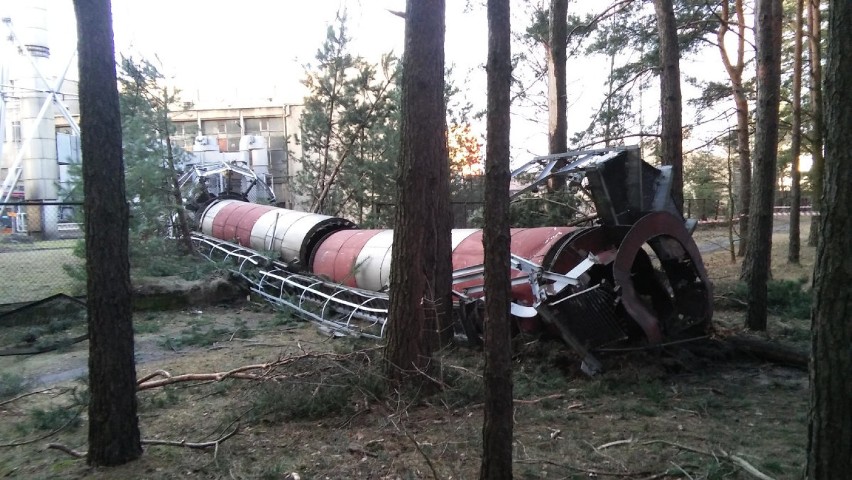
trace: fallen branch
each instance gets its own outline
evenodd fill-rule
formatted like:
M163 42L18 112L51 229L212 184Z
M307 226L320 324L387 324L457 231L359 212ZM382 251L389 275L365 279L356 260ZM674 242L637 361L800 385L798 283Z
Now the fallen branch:
M172 446L183 447L193 449L204 449L212 447L218 448L219 444L237 434L239 430L239 425L230 432L215 440L206 442L188 442L185 440L176 441L147 439L140 440L143 445L153 445Z
M193 449L204 449L214 447L217 453L220 444L238 433L239 425L229 433L215 440L207 442L187 442L184 440L178 441L156 440L141 440L141 444L147 445L178 446ZM55 443L51 443L47 445L47 449L56 449L76 458L86 458L87 452L76 451L64 445Z
M76 420L80 413L81 413L82 409L78 409L75 415L72 417L62 425L54 430L46 434L39 437L28 440L22 441L3 444L0 444L0 447L13 447L25 445L29 444L48 438L53 435L59 432L67 427Z
M560 399L564 398L564 394L558 393L549 395L540 398L527 400L523 399L515 399L512 401L516 404L536 404L546 400L556 399Z
M440 480L440 477L437 472L431 460L422 449L420 445L412 435L405 429L403 429L403 432L414 445L419 454L424 458L428 465L435 480Z
M597 476L629 477L633 477L653 475L658 475L658 473L649 471L629 472L618 472L589 469L569 464L560 463L542 459L531 459L529 460L516 460L515 463L530 464L546 464L566 469Z
M188 381L221 381L227 378L235 378L253 380L260 380L266 377L263 375L243 373L252 370L264 370L269 368L268 364L262 365L253 365L241 367L230 371L224 372L196 374L187 374L167 377L160 380L155 380L137 384L137 390L140 391Z
M691 447L674 442L663 440L651 440L642 443L643 445L654 444L662 444L671 446L683 450L699 454L716 458L722 458L741 468L748 473L761 480L774 480L773 478L763 473L741 457L730 454L721 449L717 452L713 451L705 451L697 448Z
M266 380L270 378L270 373L276 368L308 358L329 358L333 360L339 360L359 354L365 354L366 350L343 355L331 353L305 353L299 356L282 358L272 362L238 367L228 371L211 373L193 373L172 376L168 371L158 370L137 381L137 391L145 390L188 381L217 382L230 378L250 380ZM247 373L253 371L260 371L260 373ZM157 380L153 379L158 377L163 377Z
M0 402L0 406L6 405L12 403L16 401L33 395L40 394L48 392L52 390L52 388L45 388L47 389L40 390L19 395L13 398Z
M760 359L774 363L798 368L807 370L808 366L809 356L807 352L784 344L749 336L741 335L734 335L725 339L730 345L740 352L748 354Z
M147 381L157 377L171 378L171 374L164 370L156 370L156 371L137 380L137 385L145 383Z
M631 438L622 440L614 441L595 447L595 450L600 450L615 446L626 444L629 444L634 442L634 440L631 436Z
M86 457L87 452L82 452L74 450L62 444L51 443L45 448L50 449L55 449L63 452L73 457L78 458L82 458Z
M736 455L729 455L730 460L745 470L745 471L762 480L774 480L767 475L762 473L749 463L740 457Z

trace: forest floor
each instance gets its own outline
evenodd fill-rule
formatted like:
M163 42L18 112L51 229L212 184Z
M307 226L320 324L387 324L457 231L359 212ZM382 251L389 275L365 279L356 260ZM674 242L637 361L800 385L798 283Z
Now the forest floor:
M135 319L138 379L159 372L151 382L181 375L222 372L248 365L266 365L242 374L261 373L263 380L230 377L219 381L209 376L139 391L139 418L145 452L139 460L114 468L88 468L84 460L47 445L58 444L75 451L86 451L86 341L37 355L0 356L0 478L140 478L477 479L482 447L482 353L476 349L459 347L439 353L438 393L384 391L378 342L329 337L312 326L256 302L167 312L137 312ZM807 371L741 357L706 358L677 347L602 356L606 371L592 379L580 374L576 356L560 342L518 337L515 346L514 381L514 477L519 479L600 477L640 479L675 478L700 479L757 478L750 468L773 478L799 478L804 467L808 410ZM738 267L723 249L704 256L718 298L714 323L719 339L742 331L743 317L736 286ZM35 333L30 326L8 326L0 330L0 349L16 343L37 344L44 338L72 338L85 331L83 316L67 315L66 321L48 321ZM794 317L789 308L774 309L765 338L804 350L808 349L809 320ZM802 266L786 265L786 234L777 233L773 244L773 277L806 290L815 249L803 246ZM725 239L724 229L695 232L698 243ZM210 443L206 448L156 444L165 442Z

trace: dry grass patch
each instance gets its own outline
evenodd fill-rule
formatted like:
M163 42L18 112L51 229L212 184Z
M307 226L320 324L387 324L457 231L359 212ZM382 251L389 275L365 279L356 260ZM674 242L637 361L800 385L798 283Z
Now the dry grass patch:
M477 478L482 445L482 355L475 349L451 349L439 355L436 377L442 383L437 392L387 390L384 386L378 344L328 337L288 316L258 307L214 308L200 312L163 312L137 317L137 353L139 378L163 369L173 376L190 373L224 372L241 366L295 359L270 370L256 370L263 378L204 380L177 383L139 392L141 430L144 439L212 442L239 426L238 433L217 447L200 450L149 444L141 460L113 469L88 469L83 461L44 447L50 441L85 451L85 410L80 415L81 426L56 432L16 427L33 421L36 409L48 411L74 406L72 386L80 397L84 386L70 379L50 385L52 389L0 406L0 437L11 443L51 435L27 444L0 448L0 477L39 478L282 478L295 471L304 479ZM514 478L655 478L754 479L739 460L776 479L800 478L804 461L808 399L807 373L763 363L701 358L673 347L619 355L601 354L607 371L592 380L579 374L576 357L564 344L520 337L515 343L514 376L515 403ZM0 358L2 370L19 372L28 392L45 388L39 380L84 358L84 347L27 358ZM778 234L773 250L775 279L794 279L809 276L814 251L804 246L802 267L786 267L785 234ZM737 278L738 266L729 264L724 251L704 255L718 293ZM808 321L784 318L780 315L771 317L769 336L787 340L804 335ZM721 335L741 330L742 314L735 309L717 309L716 324ZM202 341L167 346L165 339L208 335L204 332L218 332Z

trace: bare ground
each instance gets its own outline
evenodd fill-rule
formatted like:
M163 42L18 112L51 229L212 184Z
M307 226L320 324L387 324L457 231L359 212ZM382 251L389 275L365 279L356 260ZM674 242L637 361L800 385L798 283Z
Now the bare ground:
M0 357L3 385L14 383L14 374L28 382L21 392L42 392L0 405L0 478L285 478L294 471L303 479L477 478L481 452L481 353L465 347L442 353L438 376L444 387L435 394L382 391L377 343L327 337L312 327L253 303L189 311L136 314L138 377L163 369L172 375L224 371L244 365L281 361L261 381L233 379L186 382L139 392L142 438L208 443L238 428L237 434L213 448L197 449L147 444L142 459L113 469L89 469L84 461L45 446L55 442L76 450L86 449L85 412L80 397L86 386L74 378L85 372L87 342L42 355ZM516 342L514 478L757 478L745 469L750 466L773 478L799 478L804 464L808 395L807 372L739 358L708 358L676 348L605 355L606 372L593 380L579 375L575 357L560 343L528 338ZM773 316L767 337L805 348L809 322ZM813 262L813 250L804 248L804 266L786 267L784 235L778 234L774 250L775 278L807 277ZM737 266L730 264L725 251L704 256L721 296L736 278ZM743 315L735 310L719 310L716 316L718 334L724 336L739 330ZM0 332L5 344L22 336L17 326Z

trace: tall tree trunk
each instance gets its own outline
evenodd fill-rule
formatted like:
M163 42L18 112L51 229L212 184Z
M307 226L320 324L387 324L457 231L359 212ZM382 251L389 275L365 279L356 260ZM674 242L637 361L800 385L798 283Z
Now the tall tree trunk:
M683 164L682 141L682 101L680 79L678 38L672 0L654 0L660 43L660 55L661 69L660 73L661 105L661 150L662 164L672 166L672 196L678 210L683 211Z
M568 150L567 133L567 76L566 72L567 54L567 16L568 0L551 0L549 10L549 22L547 50L548 90L548 154L564 153ZM564 186L564 180L555 177L548 180L548 191L554 191L561 190ZM561 168L566 164L567 160L557 162L556 168Z
M128 251L129 210L125 197L124 167L122 157L122 136L116 73L110 0L74 0L77 21L80 80L79 85L83 163L87 288L89 351L89 444L87 460L90 465L107 466L124 464L139 457L142 452L137 414L136 381Z
M440 294L451 287L437 284L437 272L449 267L436 265L450 262L449 200L441 197L449 193L449 175L444 80L445 0L407 0L405 42L402 72L401 109L401 145L398 178L398 202L393 241L389 319L385 352L386 367L389 378L396 383L406 380L429 370L432 354L438 343L438 309L442 308Z
M737 37L737 52L736 63L732 62L726 48L725 37L730 28L731 14L729 0L723 0L722 5L722 12L720 16L720 27L717 33L717 42L724 66L731 81L732 93L736 107L738 168L739 177L737 203L737 214L739 221L740 239L738 255L743 257L747 249L747 239L749 227L749 204L751 197L752 170L751 165L749 123L749 108L742 77L745 64L745 38L746 30L743 0L734 0L734 13L736 17Z
M812 120L811 151L813 162L809 175L812 188L812 208L816 216L811 219L811 228L808 240L809 246L816 246L820 232L819 228L822 223L818 217L821 213L822 203L821 195L823 191L822 186L825 176L825 172L823 152L823 141L825 134L825 124L823 115L821 50L821 23L820 0L808 0L808 37L810 53L809 71L810 75L811 113Z
M566 73L567 53L567 0L551 0L549 13L548 70L548 153L553 154L566 152L568 148L567 137L567 77Z
M510 275L509 185L510 177L510 103L511 57L510 10L509 0L488 0L488 22L489 28L487 73L488 79L485 208L485 226L483 234L485 257L486 318L485 325L485 400L483 434L483 451L480 479L512 479L513 391L511 367L511 332L509 315L511 294Z
M767 311L767 283L769 279L772 242L773 209L776 174L780 93L780 80L781 36L783 9L782 0L757 0L755 17L756 23L757 98L755 148L755 174L750 209L748 240L749 247L744 258L741 275L748 287L747 327L753 330L765 330Z
M852 191L852 145L849 141L849 133L852 129L852 52L852 4L847 0L832 0L829 5L828 46L826 72L826 100L825 175L822 193L821 226L814 277L814 305L812 313L812 359L810 369L811 390L808 441L807 477L812 480L846 478L852 470L852 367L852 291L849 287L852 282Z
M794 52L792 106L791 171L791 196L788 256L788 263L798 264L800 260L800 218L801 196L801 175L799 171L802 133L801 124L801 97L802 75L802 52L804 0L796 0L796 16L794 24Z

